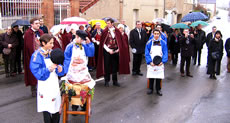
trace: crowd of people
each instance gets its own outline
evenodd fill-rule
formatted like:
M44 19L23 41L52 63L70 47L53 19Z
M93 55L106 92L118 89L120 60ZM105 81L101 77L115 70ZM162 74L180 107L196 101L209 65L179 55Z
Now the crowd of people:
M180 55L180 73L181 77L193 77L190 71L190 66L191 62L195 65L201 66L201 57L203 45L206 43L208 48L207 65L207 74L209 74L211 79L217 79L215 75L220 75L221 61L223 57L225 47L228 59L227 64L227 71L230 72L230 37L224 45L221 32L214 26L211 31L207 36L202 29L202 25L198 25L197 27L188 29L175 29L170 33L164 30L161 24L151 25L151 30L147 29L144 23L137 21L134 29L130 30L124 20L115 27L113 18L107 20L105 29L102 29L98 21L94 26L88 25L78 25L74 24L67 26L56 26L48 32L48 28L44 25L43 18L34 18L30 20L31 26L22 33L18 25L6 28L6 33L0 34L0 40L1 50L4 61L6 77L14 76L17 74L23 74L22 65L23 63L25 86L31 86L31 93L33 97L37 96L38 104L38 112L43 112L45 122L55 121L59 122L60 117L59 114L62 107L61 100L62 100L58 85L59 76L66 76L67 87L78 87L77 83L93 89L95 85L95 81L91 77L89 71L96 71L96 78L104 77L104 86L109 88L112 75L113 86L121 87L121 85L118 80L118 74L131 74L134 76L143 76L141 69L143 55L147 64L147 72L146 77L149 81L149 88L147 92L148 95L153 94L154 87L154 82L156 82L155 88L157 96L162 96L161 86L164 75L165 65L170 59L173 65L177 65ZM56 49L60 49L64 54L64 60L63 64L52 63L50 53ZM79 106L85 111L85 104L80 101L76 101L72 103L72 110L78 110ZM130 72L130 63L132 60L132 69ZM133 56L131 61L130 53Z

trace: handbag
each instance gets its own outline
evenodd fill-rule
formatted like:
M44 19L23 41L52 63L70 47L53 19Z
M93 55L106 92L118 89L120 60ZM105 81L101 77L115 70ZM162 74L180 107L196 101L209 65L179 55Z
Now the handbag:
M8 55L11 53L11 49L9 48L3 48L3 54Z
M217 50L216 52L213 52L211 53L212 59L216 60L220 58L220 54Z

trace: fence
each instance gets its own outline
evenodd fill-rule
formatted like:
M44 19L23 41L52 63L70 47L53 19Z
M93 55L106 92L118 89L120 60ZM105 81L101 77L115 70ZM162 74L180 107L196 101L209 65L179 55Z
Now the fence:
M5 28L9 26L15 21L19 19L23 19L30 20L31 18L41 16L41 10L42 0L0 0L0 29ZM70 9L70 5L69 0L54 0L54 22L55 24L59 24L61 20L67 17L69 17Z

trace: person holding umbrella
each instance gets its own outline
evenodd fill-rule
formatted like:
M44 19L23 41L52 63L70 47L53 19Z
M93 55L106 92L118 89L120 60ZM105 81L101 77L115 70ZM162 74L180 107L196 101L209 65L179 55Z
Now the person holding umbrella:
M173 65L177 65L178 58L178 54L180 51L180 47L179 38L180 36L179 29L174 29L174 30L170 37L169 46L169 50L171 54L172 58L172 61Z
M205 43L206 39L206 35L204 31L202 29L202 25L200 24L197 26L196 27L194 32L195 40L194 54L193 59L193 65L196 65L197 62L196 62L198 58L198 66L200 66L201 59L201 55L204 43Z
M149 80L149 89L147 92L148 96L149 95L153 93L153 88L154 80L156 83L156 92L158 96L162 96L161 88L162 80L163 78L164 80L164 65L168 60L168 50L166 42L160 38L161 33L160 30L156 29L153 31L154 38L148 41L145 48L145 57L147 65L147 77Z

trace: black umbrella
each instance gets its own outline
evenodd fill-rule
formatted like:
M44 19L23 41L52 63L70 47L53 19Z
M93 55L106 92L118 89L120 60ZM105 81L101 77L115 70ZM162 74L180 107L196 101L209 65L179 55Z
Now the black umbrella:
M17 20L13 23L10 25L13 27L18 25L19 26L29 26L30 24L31 23L27 20L19 19L21 20Z
M115 22L113 23L118 23L119 21L117 19L109 17L106 17L101 19L105 21L105 22L109 19L111 19Z
M172 33L173 31L172 27L171 29L170 26L171 25L164 24L162 23L161 25L162 29L168 33Z

